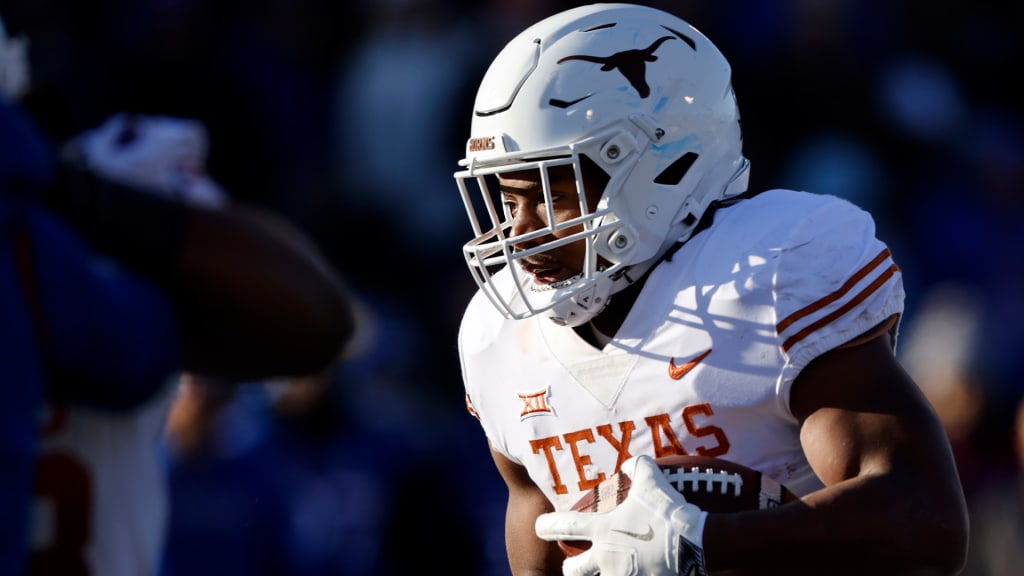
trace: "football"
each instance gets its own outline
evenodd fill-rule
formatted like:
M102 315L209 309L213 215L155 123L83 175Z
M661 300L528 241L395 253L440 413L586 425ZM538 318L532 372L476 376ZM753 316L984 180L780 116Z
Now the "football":
M713 457L684 455L672 455L655 460L672 485L690 502L708 512L723 513L772 508L796 500L797 496L781 484L758 471L730 461ZM616 473L611 476L589 491L573 505L572 510L587 512L604 512L615 508L627 497L631 481L624 473ZM558 545L567 556L576 556L590 547L590 541L559 541Z

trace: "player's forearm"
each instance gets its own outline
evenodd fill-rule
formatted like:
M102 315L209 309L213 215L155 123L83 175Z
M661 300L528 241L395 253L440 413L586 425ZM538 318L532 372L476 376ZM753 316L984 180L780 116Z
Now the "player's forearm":
M190 214L188 232L180 266L181 282L177 297L183 320L185 367L191 371L232 379L243 379L271 374L281 376L319 372L340 355L343 345L355 330L349 295L338 275L307 238L280 218L256 208L233 207L223 211L196 211Z
M854 478L807 496L804 500L770 510L709 515L704 532L705 553L709 570L714 574L859 574L883 572L889 574L957 574L963 564L966 524L955 497L949 496L941 488L897 489L894 478L876 476Z
M102 177L72 159L63 163L56 186L48 193L48 204L72 224L99 251L162 286L174 299L180 322L183 369L231 380L297 375L320 371L336 358L354 327L348 296L338 276L307 237L274 214L254 207L235 206L214 210L187 205Z
M45 198L47 205L73 226L97 250L132 270L166 286L176 280L177 265L184 245L187 206L103 177L90 170L82 159L74 157L60 159L54 184L46 190Z

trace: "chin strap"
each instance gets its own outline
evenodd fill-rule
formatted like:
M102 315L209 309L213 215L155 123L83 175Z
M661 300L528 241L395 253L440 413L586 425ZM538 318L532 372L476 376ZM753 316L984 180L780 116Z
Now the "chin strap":
M577 327L590 321L598 315L608 306L612 297L642 280L663 260L675 252L683 242L673 240L665 243L654 258L623 268L611 275L605 280L599 281L587 289L548 310L546 316L559 326ZM564 281L568 284L579 280L582 274ZM601 291L602 284L608 288Z
M659 257L624 268L610 277L612 284L611 294L615 294L634 284L646 276L663 257Z
M546 313L547 317L560 326L577 327L593 319L606 308L614 295L645 279L655 267L663 261L670 261L676 252L688 241L711 224L715 212L720 208L732 205L745 199L755 196L757 192L747 191L711 202L697 223L684 221L676 224L667 236L668 240L663 243L656 256L648 260L622 268L608 278L611 282L610 287L606 294L601 295L597 294L598 283L593 287L555 306ZM555 285L546 288L557 288L570 285L581 278L582 274ZM736 181L745 174L749 164L745 163L742 169L734 179Z

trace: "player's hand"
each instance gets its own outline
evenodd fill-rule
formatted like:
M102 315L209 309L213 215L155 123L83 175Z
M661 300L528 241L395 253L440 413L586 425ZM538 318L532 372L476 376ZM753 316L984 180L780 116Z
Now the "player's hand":
M219 187L205 172L207 149L207 133L202 123L196 120L156 116L117 114L95 129L84 132L65 145L64 151L65 157L79 162L86 168L108 179L137 187L164 197L209 207L220 206L227 197Z
M545 540L588 540L593 544L588 550L563 562L564 576L624 576L663 575L706 576L702 545L702 534L707 513L689 503L671 485L651 458L647 456L637 456L626 461L621 469L631 480L630 490L624 501L613 510L598 513L569 511L544 514L538 517L535 526L536 535Z
M225 207L229 203L227 195L204 171L207 149L205 128L199 121L165 117L118 114L95 129L83 132L63 145L53 185L46 188L43 199L47 206L74 227L97 251L113 258L121 264L163 284L180 280L177 273L188 239L192 233L192 220Z

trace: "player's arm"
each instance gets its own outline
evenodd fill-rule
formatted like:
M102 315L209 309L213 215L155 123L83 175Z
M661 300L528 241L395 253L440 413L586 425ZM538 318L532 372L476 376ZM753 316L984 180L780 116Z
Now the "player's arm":
M181 319L182 369L230 380L310 374L321 370L340 355L343 345L354 330L348 295L339 277L308 238L284 220L264 210L236 206L222 210L190 209L186 225L187 233L177 271L176 305Z
M940 423L920 391L895 358L888 332L861 344L832 350L811 362L796 380L791 397L792 410L802 423L801 442L812 467L827 486L796 503L772 510L728 515L708 515L704 535L705 555L710 572L733 568L737 573L836 574L890 573L895 574L956 574L964 562L967 538L967 519L964 499L949 444Z
M212 209L180 203L103 177L73 162L61 165L60 175L47 201L97 248L132 270L160 284L171 297L179 324L180 368L227 380L242 380L311 373L320 370L336 356L354 328L345 286L309 239L285 220L266 210L238 205Z
M561 565L564 557L554 542L547 542L538 537L534 529L536 519L539 515L554 510L545 495L533 482L525 468L511 461L503 455L492 449L491 453L497 467L508 488L509 495L506 512L505 529L506 546L510 567L514 576L562 575Z

